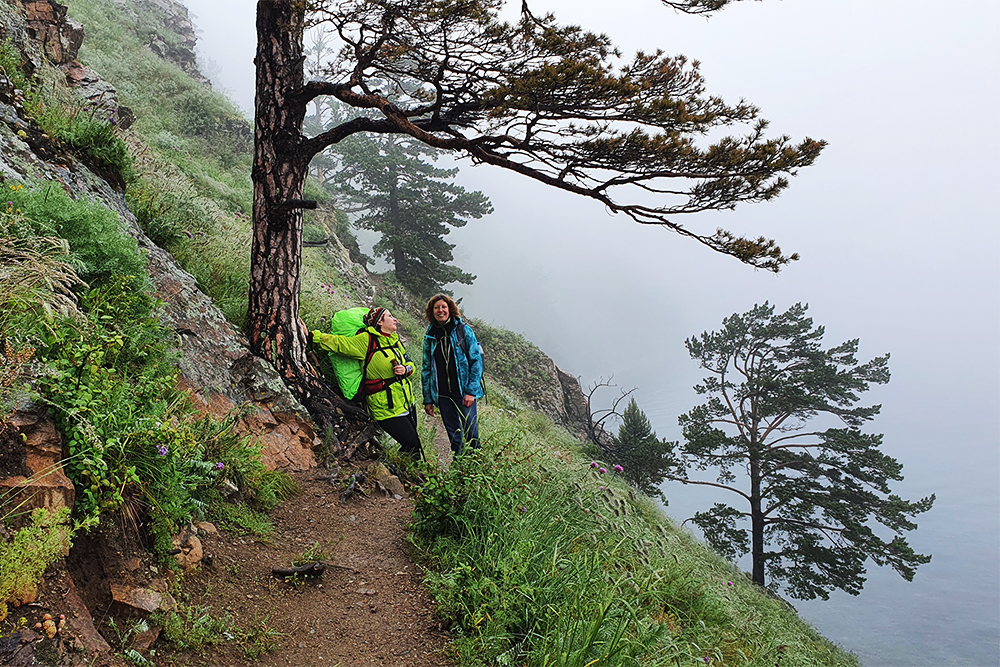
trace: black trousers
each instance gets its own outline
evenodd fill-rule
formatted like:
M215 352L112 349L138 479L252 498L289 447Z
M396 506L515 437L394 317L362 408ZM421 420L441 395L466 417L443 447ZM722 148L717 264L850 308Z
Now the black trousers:
M399 443L402 452L415 457L422 457L422 450L417 430L417 419L415 405L408 413L377 422L387 434Z

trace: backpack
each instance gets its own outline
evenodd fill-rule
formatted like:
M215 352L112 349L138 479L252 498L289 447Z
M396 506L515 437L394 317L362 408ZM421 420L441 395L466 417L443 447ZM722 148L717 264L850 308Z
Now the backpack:
M463 321L461 326L457 327L456 335L460 346L468 359L469 351L469 346L465 334L466 325ZM483 398L488 401L485 382L485 360L484 349L477 337L477 345L480 356L480 362L483 366L483 370L480 382L481 387L483 391Z
M332 352L328 352L329 359L334 369L335 375L342 394L346 400L353 400L357 397L359 388L364 377L365 368L367 364ZM337 311L331 318L331 333L335 335L350 336L356 335L365 329L363 319L368 310L365 306Z
M366 380L367 368L375 353L387 348L380 347L377 337L370 335L368 349L364 360L349 358L333 352L328 352L328 356L334 368L335 375L342 394L349 401L360 401L367 395L388 389L388 385L400 380L398 377L385 380ZM338 311L331 317L331 333L335 335L354 336L366 330L363 319L369 309L364 306ZM390 409L392 403L390 394Z

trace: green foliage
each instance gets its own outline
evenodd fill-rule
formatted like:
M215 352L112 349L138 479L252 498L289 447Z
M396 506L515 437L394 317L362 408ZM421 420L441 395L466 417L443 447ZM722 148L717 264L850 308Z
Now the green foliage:
M9 38L0 40L0 71L10 82L13 88L25 91L30 87L32 82L22 69L21 64L21 58L19 54Z
M475 277L451 265L453 245L443 240L450 227L463 227L469 218L479 218L492 212L490 201L480 192L467 192L463 187L447 182L456 175L458 169L439 169L426 162L425 158L436 159L438 151L418 141L398 137L392 134L379 136L355 135L337 145L341 168L332 179L338 192L363 213L354 223L360 227L380 232L382 236L372 251L392 263L397 280L419 297L427 297L442 290L447 283L471 284Z
M888 354L864 363L857 362L858 339L824 350L821 346L824 329L805 315L807 307L799 303L780 315L767 303L723 320L723 329L686 340L690 355L711 375L694 389L709 399L679 418L685 441L679 448L672 442L669 453L672 465L670 479L725 488L747 500L743 511L720 503L694 517L709 542L721 553L733 558L752 552L755 582L764 586L765 569L772 579L786 584L792 597L826 599L833 588L857 595L863 587L866 559L891 567L911 581L918 565L929 562L930 556L915 553L900 533L917 528L911 517L931 509L934 495L908 503L890 492L889 482L902 480L902 464L879 450L883 436L863 433L859 428L878 414L881 406L857 406L860 396L870 385L889 382ZM719 469L716 482L695 480L689 469ZM834 417L843 427L814 426L821 416ZM887 542L874 531L873 521L895 533ZM741 525L750 519L750 541ZM748 480L736 475L746 469Z
M56 407L57 425L66 437L70 457L66 468L78 491L77 507L81 514L96 516L101 510L116 509L123 502L126 489L140 484L139 469L150 467L149 458L157 456L157 442L169 441L173 412L169 397L176 379L166 360L167 333L159 328L151 315L152 301L146 294L135 291L131 277L119 277L105 287L92 290L83 299L87 317L81 322L66 320L45 332L38 354L50 364L50 373L40 380L39 388L44 397Z
M292 560L292 566L301 566L310 563L327 561L331 562L334 560L333 551L337 543L323 543L315 542L305 549L301 555ZM343 535L338 541L343 540Z
M239 644L247 656L254 659L279 648L278 640L282 635L268 625L269 617L252 621L247 629L241 628L228 613L221 617L213 616L209 607L180 604L175 610L154 612L150 619L162 629L161 639L178 650L200 652L207 647L233 642ZM119 645L123 649L122 656L140 667L152 667L153 663L131 648L133 635L148 629L148 621L133 621L126 625L125 631L120 631L112 618L109 623L118 635Z
M132 161L126 145L118 134L116 117L93 107L85 106L83 102L72 101L64 104L49 104L37 103L34 107L36 120L45 132L60 139L97 172L118 174L125 181L133 176Z
M154 622L162 628L163 638L179 649L200 650L207 646L217 645L227 642L227 636L232 636L235 627L228 614L222 618L214 618L207 607L199 607L191 605L179 605L177 610L168 612L159 612L153 615Z
M9 542L0 541L0 622L8 616L8 605L18 606L35 599L38 584L47 567L64 556L70 548L73 530L69 522L69 509L64 508L53 513L39 507L31 513L30 524L15 532L13 540ZM8 515L0 515L0 520L7 521Z
M609 450L606 454L609 461L623 468L622 474L636 490L648 496L657 497L666 502L666 498L659 487L666 477L669 467L668 453L675 443L670 443L658 438L651 428L650 422L632 397L622 416L622 422Z
M84 281L99 283L109 280L114 273L133 276L135 289L140 290L147 284L146 263L135 240L123 233L116 214L100 203L70 198L57 182L35 182L22 187L17 184L7 187L8 208L22 215L35 236L55 235L68 241L70 253L69 260Z
M429 561L428 587L438 600L438 613L453 625L460 665L677 665L705 664L802 666L857 664L823 640L784 607L766 598L733 568L669 522L647 499L636 495L614 475L603 474L561 449L550 449L548 434L506 412L487 408L481 414L482 449L457 459L448 470L431 470L416 500L413 540Z
M249 214L237 205L232 212L225 212L208 199L193 193L189 178L170 165L164 165L146 155L137 162L138 176L129 184L126 195L128 203L140 226L154 242L170 252L185 269L195 277L201 290L211 297L230 322L239 327L243 324L246 306L246 288L249 281Z
M274 526L269 516L264 512L255 509L245 504L239 503L213 502L209 508L209 518L218 523L220 527L230 532L237 534L251 535L259 538L268 539L274 534Z
M36 319L40 317L51 319L57 314L68 317L76 313L77 298L73 290L83 286L75 270L67 263L69 247L65 240L52 236L37 236L33 229L34 225L24 217L24 213L10 205L0 207L0 256L4 257L0 265L0 337L4 336L14 319ZM9 382L0 381L0 388L12 386ZM11 190L22 189L22 184L9 186ZM5 373L11 367L4 366Z
M209 505L226 506L217 487L227 477L240 486L243 500L265 510L297 490L293 481L285 474L266 470L259 457L260 448L233 432L238 413L222 421L196 416L187 399L176 391L176 371L167 352L171 337L152 315L153 302L147 294L135 290L132 278L119 277L85 295L82 304L87 316L81 321L64 320L40 334L39 358L48 365L48 372L37 382L42 397L56 408L56 422L65 437L70 456L65 467L77 490L77 512L88 517L115 510L134 500L149 514L155 546L160 555L172 549L171 538L179 526L209 513Z
M110 617L107 622L109 627L114 632L117 644L120 649L119 655L136 667L155 667L155 663L145 657L133 646L135 637L140 634L148 632L151 628L147 619L134 619L124 623L121 628L115 618Z
M242 645L244 654L252 660L257 660L263 655L276 651L280 648L280 639L285 635L277 630L270 626L270 614L261 618L253 620L248 627L239 633L238 638Z

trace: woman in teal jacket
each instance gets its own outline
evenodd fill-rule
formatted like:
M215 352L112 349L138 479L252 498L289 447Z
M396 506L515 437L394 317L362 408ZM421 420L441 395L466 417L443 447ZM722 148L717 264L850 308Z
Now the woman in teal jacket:
M385 308L373 307L364 317L365 329L354 336L343 336L324 333L317 330L309 333L310 341L322 349L365 362L364 375L361 386L371 417L394 439L400 444L401 451L412 456L422 454L417 428L415 400L411 378L414 371L397 332L398 322Z
M473 329L461 320L459 308L451 298L443 294L436 294L427 304L425 315L429 325L424 338L422 376L422 387L425 413L434 417L434 405L438 406L454 455L462 454L466 443L473 448L479 448L476 400L483 396L482 385L483 360Z

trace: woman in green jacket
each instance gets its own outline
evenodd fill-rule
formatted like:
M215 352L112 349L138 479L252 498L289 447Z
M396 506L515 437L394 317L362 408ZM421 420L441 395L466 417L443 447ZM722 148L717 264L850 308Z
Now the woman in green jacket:
M360 391L364 394L371 417L394 439L400 444L401 451L412 456L422 455L419 437L417 433L416 409L411 378L415 366L410 362L397 332L399 322L384 308L372 307L364 317L365 329L352 337L329 334L316 330L309 333L310 342L325 350L364 362L364 375Z

